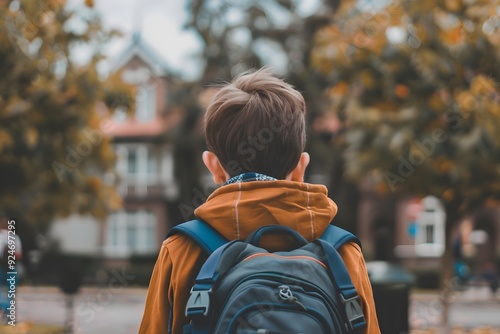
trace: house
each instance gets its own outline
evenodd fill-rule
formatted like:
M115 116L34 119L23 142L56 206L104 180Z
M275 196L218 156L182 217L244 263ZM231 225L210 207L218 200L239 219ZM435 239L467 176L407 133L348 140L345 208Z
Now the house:
M176 201L179 195L179 190L174 175L174 164L172 134L182 117L180 112L168 109L168 90L173 78L169 69L162 58L136 33L131 43L115 61L111 73L120 75L123 81L136 87L135 106L135 113L127 113L124 109L116 108L103 133L111 138L113 148L116 154L117 189L123 200L123 206L119 211L111 213L103 222L89 216L73 215L53 222L49 235L51 240L56 243L61 253L89 256L103 259L106 266L118 266L126 264L132 256L155 257L170 226L168 210L168 204Z
M174 177L173 148L170 133L180 121L180 114L168 111L167 102L169 83L169 69L163 61L139 35L135 34L132 42L116 62L112 72L120 71L124 81L137 87L135 100L136 104L135 114L129 117L124 110L116 110L108 134L112 139L114 149L117 155L116 169L119 177L118 190L123 199L123 209L110 215L103 226L103 257L110 259L127 259L133 255L145 255L156 254L167 232L169 225L168 221L167 202L175 200L178 195L178 189Z

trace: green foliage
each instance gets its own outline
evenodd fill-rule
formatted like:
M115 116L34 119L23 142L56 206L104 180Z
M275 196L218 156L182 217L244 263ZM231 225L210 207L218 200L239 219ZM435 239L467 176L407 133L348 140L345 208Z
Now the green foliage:
M344 1L334 17L333 23L317 32L311 60L315 69L330 80L325 93L329 99L329 110L344 122L345 128L343 143L346 174L356 180L369 178L380 192L402 190L417 195L436 195L464 212L500 199L500 93L498 83L500 79L500 36L498 8L500 1L427 0L423 1L400 0L391 2L382 8L362 8L356 1Z
M102 59L101 46L113 36L114 32L103 30L96 14L92 8L92 1L86 1L86 5L72 10L61 0L31 1L0 1L0 142L0 209L9 215L21 217L32 223L47 223L56 215L64 215L74 212L89 212L97 216L104 216L111 208L119 205L119 198L114 190L112 182L103 182L102 177L105 173L113 173L114 157L103 123L106 107L102 101L112 102L105 97L117 89L106 89L95 68ZM76 47L84 47L91 56L85 65L77 65L73 52Z

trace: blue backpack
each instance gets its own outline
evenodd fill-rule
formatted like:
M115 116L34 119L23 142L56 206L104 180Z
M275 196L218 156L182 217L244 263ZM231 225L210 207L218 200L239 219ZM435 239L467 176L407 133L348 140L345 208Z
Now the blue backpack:
M344 263L337 250L346 242L353 241L359 244L359 240L352 234L331 224L320 238L310 243L296 231L281 225L271 225L260 228L252 233L244 242L238 240L228 241L206 223L200 220L194 220L175 226L168 235L183 234L193 239L209 256L203 265L194 283L186 308L186 316L191 322L184 327L184 334L207 334L211 333L246 334L322 334L360 333L366 323L356 290L352 283ZM293 238L298 247L295 250L271 253L258 246L260 238L266 233L285 234Z

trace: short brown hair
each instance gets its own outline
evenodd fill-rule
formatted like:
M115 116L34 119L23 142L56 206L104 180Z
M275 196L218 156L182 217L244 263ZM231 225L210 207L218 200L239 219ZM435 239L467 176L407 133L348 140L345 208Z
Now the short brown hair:
M257 172L283 180L297 165L305 145L305 101L301 94L290 85L272 75L269 69L264 68L257 71L249 71L241 74L232 81L218 90L207 109L205 116L205 136L208 149L215 154L228 174L232 176L245 172Z

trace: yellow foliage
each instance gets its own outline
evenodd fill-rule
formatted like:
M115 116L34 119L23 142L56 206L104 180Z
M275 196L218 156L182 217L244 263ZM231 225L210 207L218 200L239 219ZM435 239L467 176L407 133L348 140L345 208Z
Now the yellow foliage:
M90 115L88 123L88 127L91 129L94 129L100 131L100 125L102 120L103 119L96 114L95 112Z
M389 193L389 189L387 183L388 182L382 181L380 182L378 182L375 188L376 193L383 196Z
M478 106L478 102L477 98L468 91L461 91L456 94L455 98L458 105L461 111L464 112L469 113L476 110Z
M66 102L71 100L78 96L78 88L76 85L72 85L68 87L68 88L62 95L65 101Z
M385 35L385 31L374 36L371 40L369 47L375 54L380 55L384 49L384 48L387 44L387 40Z
M398 106L395 102L386 100L381 101L374 104L375 108L380 110L383 112L393 112L397 111L398 107Z
M65 26L75 12L65 6L66 0L44 0L41 8L39 1L21 1L20 9L1 7L0 26L6 28L6 34L0 34L0 63L3 71L0 80L0 159L13 165L23 177L13 178L10 192L0 191L0 204L5 211L23 213L23 219L30 223L47 223L56 215L66 215L76 211L91 213L97 208L102 208L101 212L106 212L112 198L95 195L101 193L102 181L92 175L109 171L114 165L114 155L109 141L96 135L89 139L89 131L99 131L100 118L96 107L110 90L117 95L128 92L118 78L107 87L97 76L96 65L102 57L103 44L112 38L110 31L102 27L98 15L85 15L79 18L85 21L85 29L77 34L71 34ZM87 64L77 66L72 61L72 45L82 43L91 46L88 51L91 61ZM93 0L85 0L85 6L94 7ZM65 64L64 68L57 69L57 64ZM40 44L35 51L33 42ZM40 160L40 151L44 156Z
M454 12L458 12L463 10L464 9L464 5L462 1L463 0L445 0L445 6L447 10Z
M500 121L499 123L500 115L500 106L499 101L484 101L476 111L477 115L475 119L478 125L482 127L484 132L496 143L500 143Z
M378 82L377 83L371 73L367 71L362 71L360 74L359 78L363 84L363 86L370 88L374 87Z
M469 17L483 21L486 18L497 15L497 8L499 4L497 0L493 1L485 0L476 0L467 8L465 12Z
M451 46L457 45L460 44L464 42L465 36L463 31L463 27L459 25L451 29L441 31L441 39L447 44Z
M400 98L406 98L409 96L410 92L408 86L407 86L403 84L397 84L395 88L395 95Z
M442 173L446 173L453 169L453 164L450 160L443 158L439 158L437 161L437 169Z
M493 119L499 119L500 117L500 106L498 102L494 103L488 103L486 109L491 115Z
M114 187L104 186L101 190L99 194L99 197L101 197L107 201L104 202L108 205L107 206L108 211L115 211L120 209L123 205L123 201L121 197L115 189Z
M471 94L475 95L484 96L494 93L496 90L496 84L493 79L489 78L484 75L477 75L479 76L475 76L471 83L470 88L470 90Z
M341 1L336 13L337 13L339 17L341 17L349 15L349 13L353 11L357 4L357 1L353 0L344 0L346 1Z
M445 201L449 202L452 201L455 196L455 193L453 189L448 189L443 192L442 197Z
M342 81L337 84L331 87L328 92L330 96L346 95L348 88L348 84L344 81Z
M20 114L27 112L32 106L30 103L24 100L17 96L14 96L9 99L5 108L5 113L9 115L13 115Z
M9 133L6 130L0 129L0 153L5 149L6 149L12 146L13 144L13 140Z
M399 155L423 153L422 143L426 143L427 151L425 162L415 167L415 171L401 187L411 193L434 194L457 207L469 210L485 199L486 193L500 197L500 169L495 169L500 160L497 151L500 144L500 76L496 65L500 62L500 31L498 27L500 0L442 0L390 1L387 7L356 6L354 0L343 2L332 20L335 24L318 32L311 54L313 67L324 74L330 86L324 90L333 101L328 107L343 108L345 118L342 136L337 142L343 142L346 174L363 181L374 169L397 170ZM384 193L384 185L374 185L377 192Z
M86 182L88 187L93 191L93 192L98 193L98 192L102 186L102 181L99 177L93 176L92 176L88 178Z
M420 1L410 1L406 3L408 7L407 7L405 12L420 13L428 13L435 9L437 3L433 0L422 0Z
M500 47L500 31L497 29L496 29L490 34L486 35L488 39L488 41L492 44L497 47Z
M38 131L36 128L30 127L26 130L25 136L25 140L28 147L32 148L37 144L39 137Z
M440 112L438 113L444 112L446 111L445 104L442 102L444 102L440 94L433 93L432 96L430 96L427 102L430 108L436 112Z

